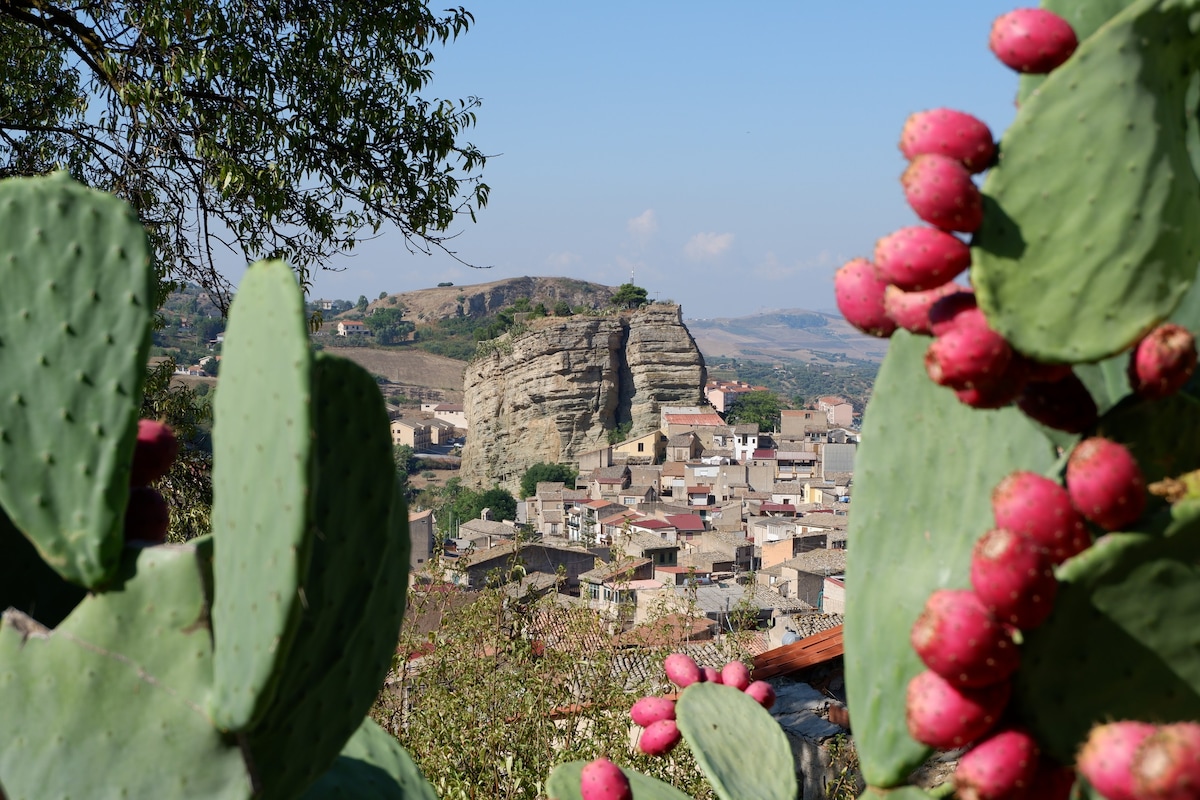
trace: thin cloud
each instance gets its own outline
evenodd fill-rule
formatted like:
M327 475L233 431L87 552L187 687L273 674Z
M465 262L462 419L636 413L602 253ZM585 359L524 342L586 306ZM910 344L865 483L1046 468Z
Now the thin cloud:
M582 258L579 254L569 251L559 251L550 254L546 259L547 266L559 269L565 268L580 262Z
M731 233L720 234L709 232L695 234L684 246L684 255L691 260L703 260L715 258L727 250L732 244L735 235Z
M753 268L752 272L757 278L768 281L784 280L806 272L817 270L827 270L831 274L838 260L829 250L822 250L813 257L805 259L798 259L789 263L784 263L772 252L768 252L760 263Z
M654 209L647 209L639 215L627 221L627 229L630 234L637 239L644 242L655 234L658 229L658 223Z

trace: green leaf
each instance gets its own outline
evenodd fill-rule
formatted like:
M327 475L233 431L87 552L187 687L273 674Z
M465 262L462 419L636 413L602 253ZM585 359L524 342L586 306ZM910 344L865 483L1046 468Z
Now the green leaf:
M699 765L719 797L725 800L752 798L759 800L794 800L798 795L795 764L790 746L782 728L769 712L747 694L732 687L711 683L698 683L686 688L679 698L676 709L678 726Z

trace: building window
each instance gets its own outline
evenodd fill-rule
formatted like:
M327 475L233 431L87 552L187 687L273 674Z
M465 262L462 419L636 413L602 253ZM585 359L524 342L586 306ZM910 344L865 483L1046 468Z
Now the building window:
M637 451L639 452L643 452L644 450L644 443L642 442L638 442L637 445Z

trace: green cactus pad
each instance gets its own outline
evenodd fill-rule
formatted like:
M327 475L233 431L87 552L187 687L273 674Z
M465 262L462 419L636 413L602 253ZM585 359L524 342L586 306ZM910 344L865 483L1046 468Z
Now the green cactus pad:
M0 626L0 737L0 779L9 800L39 800L50 797L107 798L248 798L251 785L240 750L223 740L204 709L212 677L211 642L196 547L161 546L140 550L127 550L111 591L90 596L51 633L23 634L20 617L10 612Z
M313 369L313 405L315 412L315 458L314 549L309 572L301 583L303 602L300 625L273 700L262 721L248 730L247 738L264 783L266 798L292 798L326 771L358 727L376 697L396 647L408 584L407 513L400 528L388 530L396 480L387 415L377 384L366 370L346 360L318 353Z
M1054 464L1055 454L1047 439L1017 410L978 411L961 404L950 390L931 383L924 370L922 357L930 339L899 332L893 335L865 416L849 535L847 616L845 626L847 691L860 761L868 783L879 787L899 786L928 755L929 749L909 737L905 719L906 684L924 668L909 644L909 632L930 594L938 588L967 588L969 557L975 541L993 525L990 492L1005 475L1017 469L1045 472Z
M1188 394L1178 394L1155 401L1149 402L1130 397L1114 408L1102 419L1096 433L1125 444L1138 462L1147 484L1169 477L1175 477L1200 468L1200 401Z
M269 705L299 625L304 599L297 590L308 571L313 539L308 527L312 454L309 345L301 294L292 270L281 261L255 263L249 268L233 302L226 331L219 390L215 403L212 529L215 540L215 598L213 608L215 655L213 714L222 730L242 730L261 717Z
M716 793L723 800L754 798L758 800L794 800L798 795L795 764L790 746L782 728L765 708L747 694L733 687L712 683L698 683L688 687L681 693L676 706L677 724L694 757Z
M437 800L436 792L424 778L410 756L390 734L368 719L360 727L347 743L332 767L302 796L301 800Z
M1023 107L1001 143L1001 159L983 184L987 201L984 221L972 244L972 279L980 303L992 325L1022 352L1044 361L1073 363L1099 360L1124 350L1174 310L1193 282L1200 256L1200 187L1188 154L1184 109L1188 80L1200 51L1200 38L1188 31L1195 0L1174 3L1140 0L1089 37L1068 62L1053 72Z
M1059 569L1060 588L1053 614L1042 627L1026 633L1021 667L1014 681L1014 706L1021 719L1032 728L1046 752L1068 764L1093 724L1119 719L1140 719L1156 723L1200 719L1200 583L1200 502L1194 501L1174 506L1166 537L1137 533L1110 535Z
M1072 27L1078 40L1082 42L1096 32L1101 26L1120 13L1137 0L1044 0L1039 7L1057 14L1065 19ZM1045 80L1046 76L1039 74L1021 75L1018 103L1024 103L1028 98Z
M7 388L0 395L0 503L20 530L33 542L45 561L65 579L89 588L101 585L112 576L120 558L129 469L148 354L153 281L150 250L144 230L128 206L115 197L84 187L61 174L45 178L10 179L0 183L0 227L4 241L0 256L5 285L0 293L0 372Z
M34 618L43 626L53 628L70 613L87 594L83 588L65 581L44 562L33 546L15 527L1 508L0 511L0 570L0 609L14 608Z
M860 800L930 800L935 796L917 787L908 786L893 790L881 790L869 786L860 797Z
M550 800L582 800L581 789L582 770L590 762L580 760L560 764L554 767L547 781L546 792ZM622 771L630 782L634 800L691 800L691 798L668 784L634 770L622 767Z

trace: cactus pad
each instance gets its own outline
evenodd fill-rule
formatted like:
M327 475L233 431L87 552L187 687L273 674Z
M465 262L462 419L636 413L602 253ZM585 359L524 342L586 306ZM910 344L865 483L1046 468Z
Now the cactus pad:
M102 584L114 573L120 557L129 469L148 354L153 279L147 235L129 207L117 198L85 187L61 174L45 178L9 179L0 183L0 226L4 243L0 258L5 283L0 295L0 372L7 388L0 396L0 504L49 565L66 579L89 588Z
M1062 17L1071 25L1080 43L1089 37L1111 18L1119 14L1136 0L1044 0L1039 6L1045 10L1055 13ZM1034 91L1042 84L1046 76L1041 74L1027 74L1020 77L1020 88L1018 96L1018 104L1025 102Z
M846 625L846 683L857 748L865 777L872 786L898 786L925 758L930 750L909 737L905 722L906 683L923 668L909 641L909 632L930 593L939 588L964 588L968 581L968 563L974 542L993 525L990 492L1005 475L1017 469L1047 471L1056 457L1047 439L1017 410L981 411L962 405L951 391L933 384L924 373L923 356L928 340L899 331L893 336L865 416L848 552L848 584L870 589L848 593Z
M1 508L0 511L0 569L0 610L12 607L32 617L43 626L53 628L74 609L87 593L83 588L65 581L43 561L33 546L15 527Z
M280 261L256 263L248 269L231 308L215 405L212 527L215 540L214 663L213 716L223 730L242 730L265 713L299 625L303 599L297 591L309 566L313 537L308 529L312 454L309 344L300 292L292 270Z
M437 800L437 794L424 778L409 755L390 734L368 719L360 726L329 770L302 796L300 800Z
M1200 258L1200 186L1188 153L1184 97L1200 51L1200 39L1188 30L1195 3L1140 0L1088 37L1069 61L1054 71L1024 105L1002 141L1000 160L983 185L989 200L984 222L972 243L972 278L978 299L993 326L1021 352L1047 362L1096 361L1124 350L1173 311L1192 284Z
M344 359L318 354L312 372L315 419L315 468L321 477L315 484L313 557L299 591L304 600L299 627L273 700L263 719L247 731L247 739L260 770L280 777L268 786L264 798L292 798L327 770L359 725L376 697L395 650L406 595L408 566L407 517L401 497L402 527L389 529L390 518L396 481L386 412L376 383L364 369Z
M212 676L211 646L204 593L195 548L189 545L126 550L113 590L89 596L57 629L50 633L30 631L21 616L9 611L0 625L0 733L0 779L9 800L38 800L49 797L247 798L251 787L240 750L225 742L206 713L205 703Z

